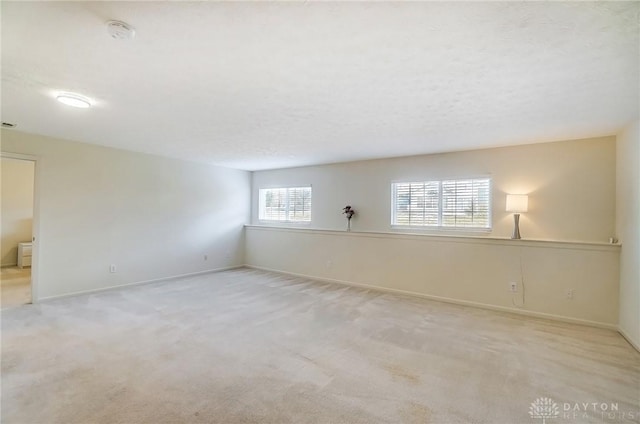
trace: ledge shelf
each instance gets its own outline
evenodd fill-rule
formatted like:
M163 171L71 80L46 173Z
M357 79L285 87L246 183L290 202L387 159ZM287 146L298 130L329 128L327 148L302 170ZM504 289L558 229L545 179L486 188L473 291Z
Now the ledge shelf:
M437 242L473 243L544 248L557 248L591 250L597 250L615 252L619 252L621 244L613 244L601 242L558 240L524 239L519 239L515 240L508 237L482 236L441 234L424 234L409 232L392 231L388 232L362 231L345 231L326 229L320 229L283 226L246 224L245 228L250 229L270 231L279 231L325 235L338 235L352 237L391 238L412 239Z

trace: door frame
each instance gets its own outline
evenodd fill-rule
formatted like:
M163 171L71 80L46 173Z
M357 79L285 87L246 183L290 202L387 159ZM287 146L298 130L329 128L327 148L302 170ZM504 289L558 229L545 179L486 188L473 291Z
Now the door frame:
M39 183L41 171L41 158L37 156L17 153L0 151L0 158L23 160L34 162L33 212L32 231L32 243L33 241L32 252L31 279L31 304L38 303L39 299L39 280L40 236L40 190Z

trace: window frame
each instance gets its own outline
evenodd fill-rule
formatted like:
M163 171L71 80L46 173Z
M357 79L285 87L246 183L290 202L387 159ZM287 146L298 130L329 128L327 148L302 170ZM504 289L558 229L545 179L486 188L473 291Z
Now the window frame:
M477 175L468 177L456 177L421 179L411 179L395 180L391 181L391 229L397 229L426 232L454 232L458 233L463 232L483 232L487 233L493 230L493 182L491 175ZM456 181L462 181L465 180L488 180L488 196L487 227L448 226L442 225L443 219L443 182ZM396 196L398 184L404 184L417 183L424 184L438 182L438 225L408 225L396 223L397 219Z
M258 200L257 205L258 219L258 223L271 224L306 225L310 225L312 221L313 215L312 211L313 207L313 189L311 184L305 185L277 186L271 186L258 188ZM294 189L310 189L310 195L309 220L295 220L287 219L283 220L262 218L262 213L261 203L262 195L262 191L269 190L287 190L287 196L285 216L289 216L290 204L290 197L289 190Z

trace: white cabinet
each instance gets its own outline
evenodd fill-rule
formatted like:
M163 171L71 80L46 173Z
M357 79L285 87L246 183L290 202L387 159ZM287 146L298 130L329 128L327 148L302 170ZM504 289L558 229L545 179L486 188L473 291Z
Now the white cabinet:
M27 267L31 267L32 261L32 242L25 242L23 243L18 243L18 254L17 263L18 267L22 268Z

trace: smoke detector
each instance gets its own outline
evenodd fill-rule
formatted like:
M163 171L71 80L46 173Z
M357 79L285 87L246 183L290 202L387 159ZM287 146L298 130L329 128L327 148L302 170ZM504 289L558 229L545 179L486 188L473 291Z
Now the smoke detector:
M114 39L118 40L122 40L133 39L135 35L135 29L125 22L112 20L107 22L107 31L110 36Z

